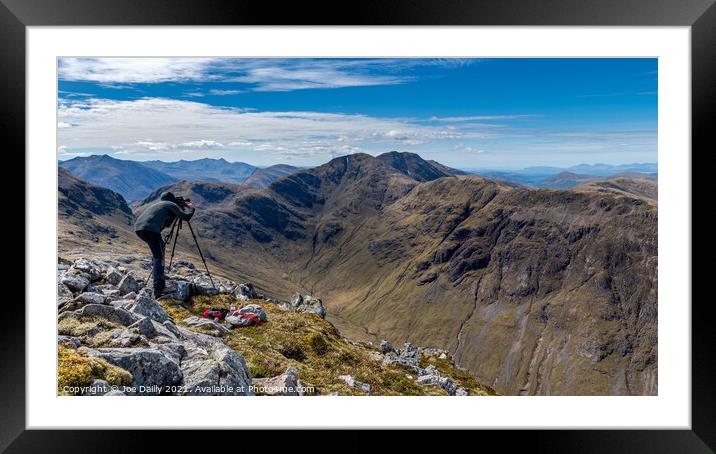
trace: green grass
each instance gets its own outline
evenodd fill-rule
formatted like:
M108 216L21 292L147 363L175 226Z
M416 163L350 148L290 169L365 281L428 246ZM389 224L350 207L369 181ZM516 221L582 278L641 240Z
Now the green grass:
M110 385L127 386L131 384L132 378L131 374L125 370L110 364L102 359L89 357L80 353L73 349L62 346L59 346L58 355L58 395L73 395L65 391L65 387L85 387L91 385L92 381L96 379L102 379L107 381Z
M321 395L338 392L344 395L366 395L361 391L350 387L337 377L341 375L352 375L355 379L371 385L371 395L447 395L445 391L437 387L420 385L414 382L415 372L398 365L384 365L372 355L375 350L364 345L354 345L347 342L341 337L333 325L315 314L286 311L264 301L238 302L230 295L221 295L213 297L197 296L185 304L174 301L160 301L168 314L181 325L186 317L193 315L201 316L205 309L227 307L233 302L239 306L251 303L261 304L269 317L267 324L233 329L231 333L223 335L228 345L243 355L254 379L280 375L289 367L297 367L301 380L315 386ZM468 379L468 375L447 364L440 364L443 375L459 377L459 386L466 386L472 395L488 395L486 388Z

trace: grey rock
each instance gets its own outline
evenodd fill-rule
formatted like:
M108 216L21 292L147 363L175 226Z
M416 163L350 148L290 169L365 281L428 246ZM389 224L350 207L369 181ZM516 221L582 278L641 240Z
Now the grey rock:
M455 396L465 396L469 395L467 390L465 388L461 387L458 387L455 392Z
M381 340L380 345L380 351L385 354L393 352L395 354L396 350L389 342L385 340Z
M164 387L176 385L182 381L183 374L178 364L170 359L160 350L152 348L100 348L91 352L91 353L129 372L132 376L132 386L137 388L136 395L156 395L165 393Z
M58 298L73 298L73 294L71 290L64 284L60 282L58 282L58 289L57 294Z
M103 294L91 292L85 292L76 297L74 301L77 302L87 304L106 304L106 298Z
M129 326L139 320L139 317L123 309L114 307L110 305L105 305L89 304L76 311L72 312L63 312L58 319L59 320L66 316L70 316L75 318L79 318L85 316L94 316L101 317L113 322L118 323L124 326Z
M76 292L84 290L89 284L89 279L81 274L70 270L64 273L60 279L60 283L65 285L71 290Z
M186 301L191 295L191 290L192 286L189 282L181 280L177 280L179 281L175 281L175 299L182 301Z
M149 339L156 337L158 333L153 323L151 318L145 317L140 320L129 326L130 329L136 328L139 333Z
M394 364L398 364L409 368L417 372L418 370L418 357L412 357L412 358L400 356L394 353L386 354L382 362L387 365Z
M134 304L134 300L126 299L120 299L116 300L111 300L110 303L113 307L121 308L127 310L129 310Z
M91 261L84 258L78 258L73 264L72 268L81 272L88 276L90 281L95 281L99 279L102 275L100 267L95 263Z
M253 286L250 282L246 282L238 285L234 295L240 300L245 301L251 299L257 299L258 295L255 290Z
M212 284L209 279L202 276L196 276L192 281L192 290L193 294L210 296L217 295L219 292Z
M300 396L299 387L298 373L297 369L293 367L289 367L284 374L270 378L257 378L253 379L252 385L255 392L262 395L277 396Z
M403 349L399 351L400 356L407 358L417 358L419 353L417 348L410 343L405 343Z
M178 339L182 339L183 337L180 331L177 327L172 321L168 320L164 322L163 321L162 325L166 330L170 332Z
M130 308L130 312L143 316L145 316L162 323L170 318L159 303L155 300L147 296L141 295L135 299L135 304Z
M186 325L193 328L197 329L201 328L211 330L213 335L218 336L230 333L230 330L213 320L205 318L201 318L196 316L190 316L183 320Z
M116 268L110 266L105 274L105 280L110 284L114 285L118 285L121 281L123 277L122 273Z
M129 272L121 280L118 285L119 290L121 295L126 295L132 292L137 292L143 287L143 283L135 277L133 273Z
M81 347L81 342L77 337L62 335L58 335L57 338L58 344L71 348L75 349Z
M345 382L350 386L359 389L364 392L369 394L371 389L370 385L356 380L350 375L342 375L337 377L339 379Z
M453 396L456 394L457 388L453 381L449 378L443 377L436 373L423 375L418 377L417 383L425 385L430 385L437 386L445 390L449 395Z
M123 299L133 300L138 296L136 292L131 292L121 296ZM121 295L121 291L120 294Z
M242 355L230 348L218 338L194 332L181 328L181 333L186 340L184 344L187 350L187 356L182 362L182 370L184 377L185 394L192 395L254 395L250 387L251 383L250 373Z
M317 313L320 317L325 318L326 312L325 308L319 298L309 295L303 295L295 293L290 303L290 307L297 312Z

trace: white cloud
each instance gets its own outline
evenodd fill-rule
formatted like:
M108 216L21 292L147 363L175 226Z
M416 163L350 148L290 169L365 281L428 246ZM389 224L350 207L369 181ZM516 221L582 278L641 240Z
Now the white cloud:
M60 80L75 81L86 81L102 83L152 83L174 81L184 81L205 79L208 66L214 60L206 58L83 58L63 58L59 60L58 69L58 76Z
M59 143L71 149L110 149L123 155L140 155L147 158L161 155L162 159L171 159L171 154L195 151L254 151L267 153L329 155L337 153L345 154L362 150L368 145L385 150L398 147L482 136L480 131L423 124L404 119L381 118L362 115L314 112L261 112L213 106L198 102L159 98L144 98L136 100L115 100L97 99L67 101L59 105L58 117L61 122L72 124L72 128L58 129Z
M335 88L401 84L415 80L411 69L421 66L457 67L471 64L474 60L454 59L314 59L247 58L93 58L60 58L58 65L59 80L95 82L108 87L124 88L126 84L174 82L216 82L237 84L236 88L230 86L211 89L205 92L195 90L185 93L190 97L235 95L247 91L286 91L315 88Z
M243 93L246 91L242 90L228 89L227 90L217 89L212 89L208 92L212 95L221 96L234 95Z
M473 153L480 154L486 152L484 151L486 150L475 147L463 144L458 144L453 148L457 151L465 153Z

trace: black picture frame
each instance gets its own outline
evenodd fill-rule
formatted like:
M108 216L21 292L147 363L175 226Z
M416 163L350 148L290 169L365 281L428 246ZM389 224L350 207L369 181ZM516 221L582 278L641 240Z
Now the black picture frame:
M713 0L493 0L486 1L364 0L355 4L287 2L279 4L241 0L123 0L0 0L0 42L3 49L0 91L0 129L6 144L12 143L13 153L25 148L25 35L27 26L142 25L509 25L603 26L690 26L692 42L692 150L683 150L692 156L714 150L713 132L707 120L713 117L716 101L716 7ZM702 452L716 451L716 378L713 364L715 340L709 299L695 300L692 309L692 430L620 430L518 431L508 434L498 431L484 431L479 434L479 446L526 446L532 452ZM0 338L0 451L19 452L137 451L149 446L150 438L159 438L165 450L184 445L187 437L209 440L212 436L120 431L67 431L25 430L25 329L26 313L20 307L2 310ZM254 436L257 444L237 441L234 448L264 449L268 439L273 448L293 445L305 435L282 437L261 434ZM398 436L404 451L444 440L444 434L436 437ZM341 438L341 446L356 449L364 442L370 445L376 443L363 433L334 433ZM218 442L230 448L231 442ZM24 168L24 160L15 164Z

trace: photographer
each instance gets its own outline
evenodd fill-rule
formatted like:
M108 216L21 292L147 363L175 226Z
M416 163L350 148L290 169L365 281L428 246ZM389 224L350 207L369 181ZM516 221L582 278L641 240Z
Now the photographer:
M177 217L183 221L189 221L194 214L195 210L190 202L169 192L165 192L161 194L160 200L150 205L140 214L135 223L134 228L136 235L147 243L152 254L154 291L154 297L159 299L165 287L164 270L164 250L165 244L161 235L162 229L171 226ZM186 211L181 208L186 208Z

